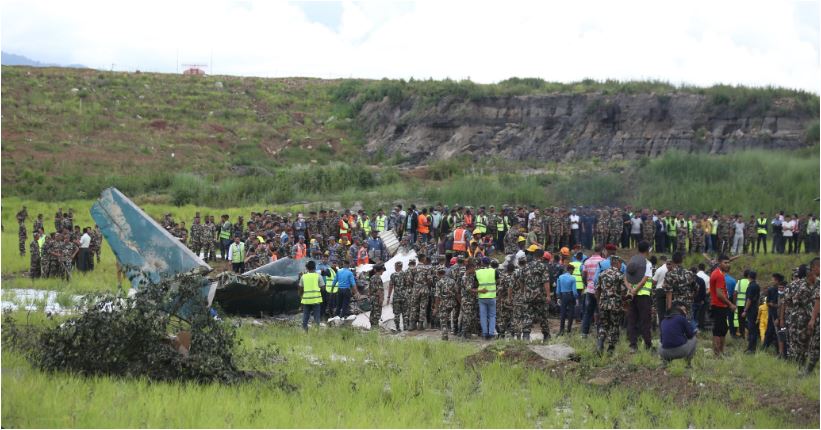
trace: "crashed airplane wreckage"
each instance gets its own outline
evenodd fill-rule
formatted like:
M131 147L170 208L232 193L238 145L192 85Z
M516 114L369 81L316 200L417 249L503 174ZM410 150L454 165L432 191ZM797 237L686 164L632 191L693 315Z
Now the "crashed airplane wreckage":
M202 295L210 307L214 301L228 314L251 315L286 313L298 310L300 306L298 291L298 279L309 259L296 260L284 258L244 273L222 272L212 281L205 277L213 269L117 189L109 188L102 192L101 197L91 208L91 216L100 227L126 277L134 289L146 288L177 277L198 276L203 278ZM416 257L414 252L397 256L387 262L383 278L386 282L394 268L393 261L401 260L407 263L408 259ZM393 232L381 232L381 236L390 254L395 253L399 245ZM354 312L370 310L368 300L352 303ZM327 266L317 261L317 270L325 270ZM365 265L357 271L369 270L371 265ZM180 316L185 318L183 306Z

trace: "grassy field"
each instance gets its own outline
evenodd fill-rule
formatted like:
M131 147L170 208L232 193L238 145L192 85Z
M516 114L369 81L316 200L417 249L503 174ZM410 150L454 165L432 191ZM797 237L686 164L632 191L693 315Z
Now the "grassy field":
M267 377L231 386L164 383L103 377L83 378L64 373L46 374L32 368L20 354L3 348L2 415L4 427L460 427L675 427L761 428L818 427L818 376L799 378L795 366L775 359L768 353L742 355L740 342L729 341L730 356L719 361L701 350L709 341L702 339L691 370L679 362L675 362L666 370L659 369L659 360L646 351L630 354L623 340L612 358L598 358L593 351L594 340L572 336L561 339L577 349L579 360L555 366L532 358L520 342L500 341L481 353L477 342L448 342L419 338L410 339L349 329L322 329L306 334L285 322L254 326L246 322L239 331L242 341L237 351L239 367L267 373ZM57 322L34 318L30 324L53 324Z

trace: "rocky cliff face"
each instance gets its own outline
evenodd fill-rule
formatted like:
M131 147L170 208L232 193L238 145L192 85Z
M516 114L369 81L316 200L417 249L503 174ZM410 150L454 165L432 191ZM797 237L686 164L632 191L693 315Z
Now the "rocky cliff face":
M381 151L387 156L400 155L411 164L424 164L440 159L463 155L476 158L493 156L516 160L566 160L597 156L601 160L653 157L671 149L723 153L749 148L782 149L804 147L807 129L818 120L817 116L791 108L789 100L776 100L766 108L738 108L717 104L706 96L690 94L586 95L552 94L548 95L490 98L474 101L445 98L433 105L417 99L408 99L392 104L388 99L364 104L358 118L367 133L366 151L371 154Z

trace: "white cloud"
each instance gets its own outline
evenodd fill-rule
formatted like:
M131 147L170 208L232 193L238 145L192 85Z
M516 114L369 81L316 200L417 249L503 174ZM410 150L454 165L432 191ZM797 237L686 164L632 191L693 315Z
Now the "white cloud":
M239 75L392 78L469 78L478 82L494 82L513 76L535 76L549 80L574 81L589 77L597 79L659 79L701 85L719 83L783 86L821 92L818 79L820 70L818 1L796 3L741 1L532 2L526 1L466 2L423 1L397 3L344 1L338 32L308 19L298 4L278 1L163 1L117 2L98 0L71 2L51 0L2 0L2 49L46 62L79 63L106 69L113 63L117 69L175 72L177 52L182 63L209 63L213 52L214 73Z

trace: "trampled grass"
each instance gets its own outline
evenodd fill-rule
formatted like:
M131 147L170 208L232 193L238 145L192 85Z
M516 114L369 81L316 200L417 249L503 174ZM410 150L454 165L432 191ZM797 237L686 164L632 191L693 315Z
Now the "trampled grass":
M2 416L5 427L485 427L719 427L815 427L819 424L783 409L783 405L760 402L760 395L767 393L775 402L788 396L818 402L818 375L800 379L794 366L763 353L752 356L740 354L740 342L729 340L730 357L720 361L701 351L709 342L701 340L692 371L676 361L666 372L658 368L658 360L645 350L631 356L622 340L613 358L598 358L593 352L593 340L574 336L562 338L578 350L581 357L575 372L560 374L499 359L473 367L465 365L465 357L479 351L479 344L421 339L405 339L346 329L320 329L304 334L294 326L280 324L243 325L239 332L243 342L238 351L240 367L269 373L269 378L232 386L164 383L103 377L83 378L64 373L46 374L32 368L18 353L3 350ZM587 384L589 377L610 369L620 376L608 387ZM649 375L657 380L642 387L630 382L631 375ZM665 384L680 385L679 389L663 389ZM38 318L34 324L55 324Z

